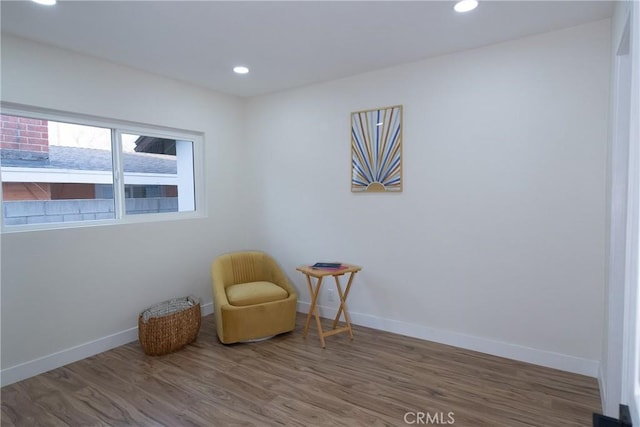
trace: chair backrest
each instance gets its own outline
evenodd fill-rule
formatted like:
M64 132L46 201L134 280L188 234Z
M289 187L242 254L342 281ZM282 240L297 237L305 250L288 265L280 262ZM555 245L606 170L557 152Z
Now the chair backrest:
M212 268L222 280L225 287L236 284L259 281L269 281L274 282L275 276L274 268L278 268L276 263L270 256L265 253L257 251L246 251L226 254L220 256L215 259Z

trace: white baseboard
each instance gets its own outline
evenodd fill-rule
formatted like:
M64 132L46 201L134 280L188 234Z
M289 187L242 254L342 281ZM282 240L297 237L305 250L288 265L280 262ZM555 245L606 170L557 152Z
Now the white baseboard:
M137 326L132 328L76 346L45 356L23 363L4 369L0 371L0 386L8 385L51 370L114 348L138 340L138 330ZM213 313L213 303L201 305L202 317Z
M203 317L208 315L213 314L213 302L212 302L202 305L201 306L201 313Z
M93 341L76 346L45 356L23 363L4 369L0 373L1 377L0 382L2 386L8 385L82 359L128 343L138 339L137 326Z
M601 413L607 415L605 412L606 412L606 404L607 400L606 397L607 395L606 382L604 378L604 374L603 367L601 364L598 370L598 378L597 376L599 388L600 391L601 403L602 408Z
M581 358L468 335L408 323L350 311L351 320L354 324L467 349L556 369L598 378L602 397L604 400L605 389L598 361ZM138 339L137 326L129 329L49 355L10 367L0 371L0 385L5 386L111 349L128 343ZM320 306L321 313L327 317L333 317L338 313L335 308ZM213 314L213 303L201 305L202 316ZM298 311L308 313L309 302L298 302Z
M350 311L351 323L376 329L462 348L533 364L597 378L599 377L599 361L586 359L559 353L527 347L459 333L408 323ZM337 314L337 309L319 305L322 316L332 318ZM310 303L298 301L298 311L308 313Z

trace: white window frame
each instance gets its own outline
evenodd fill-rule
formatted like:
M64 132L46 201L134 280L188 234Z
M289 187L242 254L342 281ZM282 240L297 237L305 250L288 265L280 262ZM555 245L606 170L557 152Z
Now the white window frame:
M10 103L0 102L0 114L106 128L111 129L113 166L112 170L113 182L115 215L115 219L75 221L52 223L13 225L8 226L4 224L4 211L0 216L0 229L2 234L29 231L89 227L111 225L202 218L207 216L204 186L204 158L205 152L204 133L199 132L97 117L88 115L64 112L53 110ZM191 141L193 145L193 170L195 210L191 211L138 214L125 214L123 160L121 142L120 137L122 133L179 140ZM0 199L4 202L1 186L0 187ZM0 167L0 181L2 177L2 171Z

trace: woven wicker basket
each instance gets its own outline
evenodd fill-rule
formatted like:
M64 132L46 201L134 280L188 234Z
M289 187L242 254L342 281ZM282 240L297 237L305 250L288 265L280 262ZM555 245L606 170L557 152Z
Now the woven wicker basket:
M146 322L143 318L143 312L139 315L138 323L139 341L146 355L162 355L176 351L182 348L196 339L201 325L201 313L200 304L198 303L187 308L163 315L159 317L150 317Z

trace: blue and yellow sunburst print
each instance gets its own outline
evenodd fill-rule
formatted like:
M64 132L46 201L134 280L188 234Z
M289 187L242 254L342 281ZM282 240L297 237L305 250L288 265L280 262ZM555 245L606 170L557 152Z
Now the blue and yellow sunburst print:
M351 152L352 174L351 188L353 192L402 192L402 105L351 113Z

